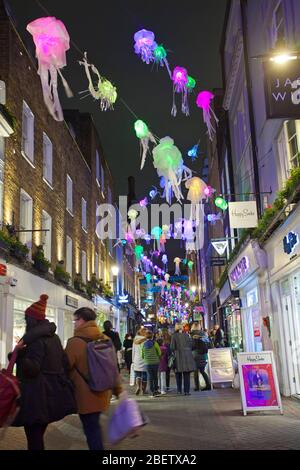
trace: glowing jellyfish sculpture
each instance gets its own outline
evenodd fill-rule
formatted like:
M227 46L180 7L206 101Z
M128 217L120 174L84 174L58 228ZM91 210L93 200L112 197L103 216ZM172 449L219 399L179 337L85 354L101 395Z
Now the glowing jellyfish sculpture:
M134 38L135 43L134 47L135 53L141 56L142 61L149 65L154 59L154 50L156 49L157 45L155 41L155 37L154 33L145 29L143 29L135 33Z
M198 177L194 177L186 181L185 186L189 190L187 196L187 200L191 201L191 214L190 216L191 220L199 220L199 205L202 204L202 200L206 198L205 190L208 189L206 183ZM203 220L200 222L203 223Z
M177 256L174 260L175 266L175 275L179 275L178 276L181 274L180 267L181 259L178 257Z
M157 170L159 177L163 177L165 182L165 195L167 203L171 203L170 190L171 188L177 200L180 201L183 197L180 187L180 178L178 178L178 171L180 171L183 165L182 155L178 148L174 145L174 141L171 137L166 137L161 139L159 144L153 149L153 160L154 166Z
M54 17L42 17L29 23L26 28L33 37L36 48L36 56L38 60L38 74L40 75L44 101L51 116L57 121L63 121L63 114L57 91L57 74L59 74L68 97L72 97L72 93L60 70L66 66L66 52L70 47L70 40L69 35L63 23Z
M108 79L102 78L97 68L93 64L89 64L87 58L87 54L85 51L83 60L78 63L84 66L89 85L87 90L91 96L95 99L100 101L100 107L103 112L109 109L113 109L113 106L116 101L117 97L117 93L116 89ZM92 80L90 69L97 77L97 86L95 87ZM84 92L79 93L86 93L86 91L82 91Z
M158 255L160 254L158 250L159 250L159 243L162 233L162 229L160 227L156 226L157 227L153 227L151 231L151 235L152 235L156 242L156 244Z
M137 138L141 139L140 140L141 146L142 159L141 157L141 170L142 170L145 164L147 154L149 150L149 146L150 142L156 144L156 140L153 135L149 130L147 125L141 120L137 120L134 125L135 130Z
M156 64L158 64L163 67L164 66L165 66L171 79L172 79L172 75L167 58L167 52L163 45L156 45L156 46L153 52L153 57Z
M139 245L136 245L134 249L135 254L136 258L137 261L140 262L143 254L143 246Z
M197 106L203 110L203 118L208 130L208 134L211 141L213 140L213 137L216 131L216 130L213 123L211 122L214 120L216 125L219 123L218 119L211 106L211 103L214 98L214 96L211 92L207 91L204 91L199 93L196 101Z
M187 86L188 82L188 74L186 68L176 66L174 70L172 75L173 87L173 104L171 112L172 116L176 117L177 113L176 99L175 98L176 93L182 95L182 103L181 107L182 113L187 116L189 115L188 98L188 90Z

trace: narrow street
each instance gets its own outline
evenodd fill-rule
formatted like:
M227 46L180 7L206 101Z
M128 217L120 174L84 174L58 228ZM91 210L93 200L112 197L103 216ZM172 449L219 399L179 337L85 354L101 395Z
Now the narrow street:
M270 412L254 413L244 417L241 412L239 391L228 389L220 389L210 392L192 392L191 397L179 396L172 393L166 396L153 399L146 397L137 398L141 407L151 421L142 431L140 437L125 440L112 450L237 450L300 450L300 402L292 399L283 399L284 415ZM70 416L60 422L49 426L45 440L47 450L83 450L87 448L79 420L77 416ZM15 450L26 449L26 441L23 429L9 428L4 439L0 439L0 450ZM108 419L105 415L102 419L102 427L105 431ZM112 449L107 442L105 436L105 449Z

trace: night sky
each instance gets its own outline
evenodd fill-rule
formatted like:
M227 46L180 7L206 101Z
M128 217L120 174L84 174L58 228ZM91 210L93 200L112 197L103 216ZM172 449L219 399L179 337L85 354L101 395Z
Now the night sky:
M176 145L181 149L183 156L200 138L205 151L205 129L203 125L202 114L195 104L197 93L204 89L211 89L221 86L221 76L219 50L226 4L226 0L197 0L186 2L170 0L157 1L153 0L115 0L109 1L89 0L72 2L65 0L41 0L41 3L51 14L64 22L71 38L82 51L87 51L89 61L99 69L100 73L112 81L117 88L118 94L129 106L140 119L144 120L155 134L160 137L168 135L174 138ZM132 174L136 179L136 191L138 198L146 196L151 186L159 184L150 155L142 174L140 170L139 142L136 137L133 127L135 119L120 100L116 103L114 111L101 112L99 104L90 97L80 100L79 92L88 88L84 68L77 63L82 58L72 45L67 55L68 64L63 72L74 93L74 98L64 98L64 90L60 83L60 97L64 107L92 113L102 140L105 155L114 176L116 194L127 194L127 177ZM158 68L144 64L134 52L133 45L133 33L143 28L153 31L159 44L163 44L168 51L168 57L171 69L178 65L187 68L190 75L197 79L196 93L190 98L190 117L186 117L179 112L176 118L171 117L172 97L172 84L165 68ZM16 20L19 32L27 44L32 44L31 35L25 31L27 23L41 16L47 16L35 0L8 0ZM190 165L190 160L186 158L187 165L200 172L203 155L194 165Z

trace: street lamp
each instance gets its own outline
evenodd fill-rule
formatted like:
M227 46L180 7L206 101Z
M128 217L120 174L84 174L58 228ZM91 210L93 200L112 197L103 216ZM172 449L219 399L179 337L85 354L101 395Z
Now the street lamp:
M111 267L111 269L113 276L118 276L119 272L119 267L115 265Z
M192 286L191 289L194 294L195 294L197 289L196 286Z

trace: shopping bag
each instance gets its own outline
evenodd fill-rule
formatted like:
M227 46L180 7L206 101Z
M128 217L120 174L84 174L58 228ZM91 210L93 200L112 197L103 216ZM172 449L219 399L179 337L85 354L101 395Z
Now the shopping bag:
M132 362L130 370L130 386L134 386L135 384L135 378L134 365Z
M146 425L149 421L141 411L136 401L128 398L126 391L121 396L120 401L113 413L108 425L108 438L111 445L115 445L127 437L137 437L141 428Z

